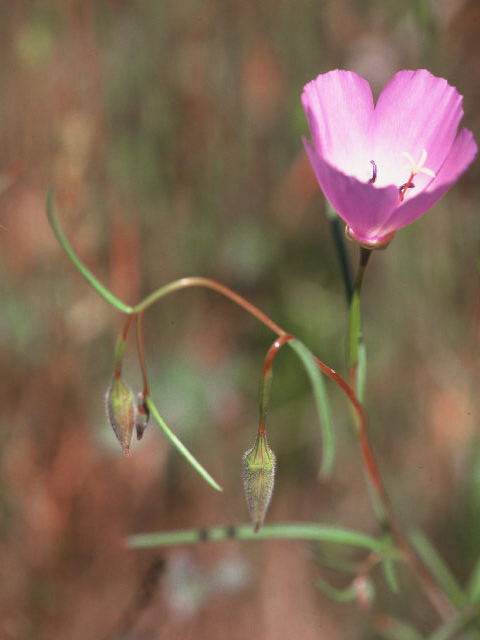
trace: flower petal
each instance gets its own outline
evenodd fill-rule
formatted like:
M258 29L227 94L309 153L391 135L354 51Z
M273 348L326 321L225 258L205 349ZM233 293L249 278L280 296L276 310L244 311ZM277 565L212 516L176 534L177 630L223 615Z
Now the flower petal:
M407 70L396 73L380 94L375 110L373 158L379 167L378 176L378 184L397 184L409 179L409 169L401 152L409 152L417 162L424 148L428 154L426 166L437 174L442 165L455 139L459 123L463 114L462 103L462 96L442 78L437 78L425 69L415 71ZM418 176L420 189L430 180L424 176Z
M312 146L307 140L303 139L304 145L315 174L322 190L332 206L338 214L348 225L357 239L363 242L374 243L384 237L383 231L379 232L382 228L385 220L389 218L398 201L398 189L393 186L378 188L367 182L361 182L354 177L348 176L329 164Z
M382 236L409 224L422 215L435 204L465 171L475 158L478 148L470 130L462 129L454 142L452 147L437 175L436 179L432 181L429 188L416 196L412 197L397 208L388 220L384 224L380 231Z
M340 70L335 70L319 76L305 86L302 95L302 102L310 128L315 148L329 164L341 169L345 173L356 176L360 179L366 181L372 176L370 127L372 122L374 109L372 94L368 82L353 72Z

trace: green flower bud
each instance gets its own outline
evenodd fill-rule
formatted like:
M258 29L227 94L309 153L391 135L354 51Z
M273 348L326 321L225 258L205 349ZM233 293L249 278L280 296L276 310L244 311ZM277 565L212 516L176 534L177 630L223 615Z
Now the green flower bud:
M266 434L263 432L258 434L254 446L245 453L243 459L244 472L243 476L245 493L248 506L255 533L257 532L262 524L273 493L275 468L275 455L267 443Z
M110 423L123 450L126 455L131 455L129 450L134 424L135 410L133 394L129 387L125 384L121 378L114 378L107 392L106 399L107 413Z

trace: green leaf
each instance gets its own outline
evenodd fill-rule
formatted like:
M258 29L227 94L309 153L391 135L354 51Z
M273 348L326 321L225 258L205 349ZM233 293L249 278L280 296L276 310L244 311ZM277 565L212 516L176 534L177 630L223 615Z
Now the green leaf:
M223 491L222 488L195 458L180 440L169 428L159 414L157 409L150 396L146 396L145 402L152 416L169 440L173 445L186 459L191 465L208 484L218 491Z
M79 272L104 300L123 313L132 314L133 308L125 304L112 293L104 286L98 280L88 268L87 268L76 254L62 230L56 214L54 200L54 191L48 188L46 196L46 203L47 217L50 225L61 246L65 251L72 262Z
M480 603L480 558L479 558L471 574L470 579L467 586L467 595L469 600L473 603Z
M350 602L356 599L356 590L352 584L344 589L339 589L334 587L324 580L321 579L317 582L317 586L322 593L333 600L339 602L343 603Z
M396 572L394 562L392 558L385 558L382 564L383 571L387 582L391 590L395 593L399 593L399 586Z
M266 524L255 534L251 524L243 524L226 527L214 527L206 529L192 529L133 535L127 538L126 543L128 547L133 549L194 544L203 541L221 542L232 538L243 540L270 540L274 539L295 540L304 540L320 542L328 542L358 547L371 551L381 552L383 548L383 542L363 533L347 529L314 523L281 523L277 524Z
M431 571L440 586L456 608L461 608L465 605L467 600L466 596L450 570L441 558L435 548L420 530L409 536L414 547L423 561Z
M377 624L375 631L388 640L424 640L424 636L423 636L411 626L403 622L389 616L381 628Z
M454 640L459 637L458 634L463 631L461 638L467 640L473 640L478 637L478 631L480 619L480 613L477 608L470 608L463 611L456 616L442 624L434 633L430 635L428 640ZM468 629L470 633L465 633Z
M322 432L323 445L322 452L322 460L320 468L320 472L321 476L326 477L331 473L333 467L335 456L335 444L329 402L323 377L309 349L302 343L296 339L288 342L291 348L297 353L305 368L311 383L317 409L319 415Z

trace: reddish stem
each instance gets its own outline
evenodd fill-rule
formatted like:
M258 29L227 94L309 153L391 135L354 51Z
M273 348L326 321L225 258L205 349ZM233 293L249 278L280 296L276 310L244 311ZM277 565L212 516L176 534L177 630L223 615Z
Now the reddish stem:
M361 453L366 472L383 506L390 529L399 547L403 549L410 564L422 583L428 596L442 619L446 620L455 615L455 610L447 597L440 588L433 577L412 548L402 533L390 504L373 452L368 435L368 420L363 407L351 386L338 373L314 356L315 361L320 370L337 384L346 394L358 417L359 427L357 431ZM149 391L144 352L142 322L143 312L155 302L164 296L184 288L199 286L213 290L229 299L255 317L280 337L269 350L264 367L268 371L272 361L279 348L293 337L247 300L224 285L210 279L201 277L191 277L176 281L156 292L135 307L130 319L137 315L137 344L144 386L145 397L149 396ZM125 339L130 325L128 321L124 331ZM365 264L368 259L365 253Z
M129 315L123 329L120 340L122 340L125 344L128 334L128 332L133 321L133 315ZM121 379L122 365L122 360L120 360L115 362L114 373L114 379Z
M273 344L269 349L266 356L264 364L263 372L263 376L267 375L270 372L274 358L278 352L281 347L287 342L294 339L294 335L283 333Z
M270 374L274 358L282 346L287 342L295 338L290 334L285 333L276 340L269 349L266 355L262 374L261 387L261 394L263 394L264 385L266 384L266 376ZM260 418L258 432L259 435L265 434L265 419L266 409L263 405L264 400L262 398L260 408Z
M145 401L150 394L146 365L144 349L143 330L143 311L137 314L136 327L137 347L143 383L143 397Z

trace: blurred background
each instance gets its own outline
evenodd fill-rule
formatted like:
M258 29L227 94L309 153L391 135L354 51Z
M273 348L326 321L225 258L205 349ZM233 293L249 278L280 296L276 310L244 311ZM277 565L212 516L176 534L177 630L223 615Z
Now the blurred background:
M235 542L139 552L123 550L122 539L132 533L248 521L241 479L241 456L253 444L257 423L258 378L273 334L230 303L208 290L187 290L162 301L145 315L147 360L154 401L167 422L225 489L222 495L211 490L173 450L153 423L125 459L105 418L104 395L113 371L113 347L124 320L81 279L57 244L44 216L45 188L55 188L60 220L82 260L122 299L131 305L160 285L189 274L217 278L251 300L338 371L345 374L346 303L323 200L303 150L301 136L309 134L299 99L304 83L333 68L349 68L368 78L376 95L397 69L426 67L449 80L464 96L465 124L480 138L480 6L477 1L313 0L182 0L178 2L110 0L18 0L0 2L0 637L5 640L54 639L143 640L241 638L323 640L377 638L384 612L408 620L426 633L438 619L409 573L401 572L401 594L390 594L378 569L377 599L368 615L354 604L334 604L315 588L320 575L341 588L352 578L329 568L363 558L361 553L294 542ZM399 233L387 251L373 255L364 284L363 305L368 361L367 403L373 444L392 502L406 529L423 528L462 583L466 581L480 554L479 329L480 168L477 162L432 212ZM268 521L307 520L346 526L378 535L378 525L369 502L345 396L329 383L339 453L331 480L319 482L320 434L308 380L294 354L284 349L275 360L268 433L278 460L278 475ZM140 379L132 334L124 369L124 378L139 392ZM358 247L347 245L353 265L358 260Z

